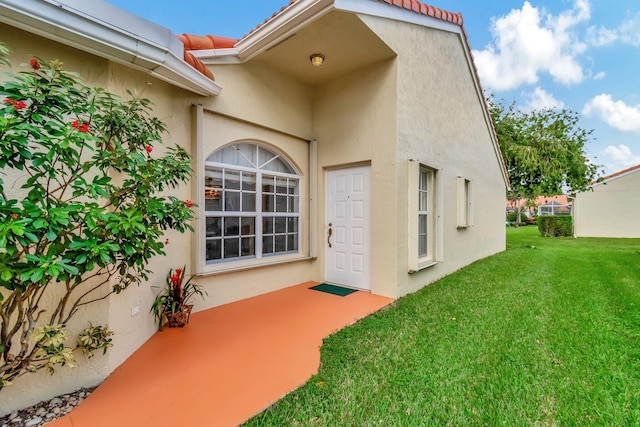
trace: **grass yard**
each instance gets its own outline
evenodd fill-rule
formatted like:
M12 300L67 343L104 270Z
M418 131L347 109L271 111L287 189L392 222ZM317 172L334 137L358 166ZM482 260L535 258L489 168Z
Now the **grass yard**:
M636 426L640 425L640 239L542 239L534 226L508 230L508 251L476 263L429 286L416 294L401 299L391 308L367 318L327 339L322 349L321 370L308 383L279 401L270 409L247 422L247 426L495 426L499 425L516 426Z

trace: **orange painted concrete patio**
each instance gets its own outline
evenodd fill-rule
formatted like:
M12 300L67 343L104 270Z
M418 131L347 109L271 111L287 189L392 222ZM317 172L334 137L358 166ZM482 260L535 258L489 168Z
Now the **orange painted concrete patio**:
M70 414L47 425L53 427L94 427L135 426L139 427L212 426L219 427L239 425L305 382L319 369L321 341L330 334L391 303L392 299L360 291L343 297L308 289L317 282L309 282L267 294L192 314L189 325L183 329L165 329L151 337L145 344L107 378L95 391Z

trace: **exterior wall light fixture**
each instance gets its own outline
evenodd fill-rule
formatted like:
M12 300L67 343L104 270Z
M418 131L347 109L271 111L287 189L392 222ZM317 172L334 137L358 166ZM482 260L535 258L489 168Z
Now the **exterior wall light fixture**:
M319 67L323 65L325 58L325 56L319 53L315 53L310 56L310 60L312 65L315 67Z

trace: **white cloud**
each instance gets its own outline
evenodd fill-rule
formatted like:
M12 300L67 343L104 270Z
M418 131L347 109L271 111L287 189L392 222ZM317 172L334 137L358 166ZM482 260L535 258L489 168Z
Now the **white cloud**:
M564 104L562 101L558 100L551 94L547 92L543 89L538 86L533 92L524 94L523 97L528 100L525 109L530 110L555 109L564 109Z
M556 80L564 84L579 84L584 78L582 66L578 63L577 57L586 50L586 45L578 40L574 29L579 23L590 20L590 6L587 0L576 0L572 9L555 16L547 14L545 10L534 7L526 0L521 9L514 9L508 15L493 20L491 30L495 41L486 46L484 50L473 52L483 84L489 88L499 91L512 89L525 84L533 84L538 81L540 73L548 73Z
M640 164L640 154L634 154L629 147L623 144L616 146L607 146L599 155L599 162L604 168L605 175L609 175L633 166Z
M604 27L597 28L595 27L590 27L587 34L587 39L590 44L596 46L608 46L613 44L619 39L619 35L617 31L608 29Z
M605 78L606 76L606 72L602 71L603 72L599 72L593 76L593 80L601 80Z
M620 26L619 31L621 39L624 43L629 44L636 47L640 47L640 12L633 17L626 21Z
M589 27L587 39L592 46L608 46L618 42L636 47L640 47L640 12L621 23L616 29L610 29L603 26L599 27Z
M636 106L630 106L622 101L614 101L611 95L607 94L601 94L586 103L583 109L583 115L590 117L598 117L612 127L623 132L629 132L640 133L640 105Z

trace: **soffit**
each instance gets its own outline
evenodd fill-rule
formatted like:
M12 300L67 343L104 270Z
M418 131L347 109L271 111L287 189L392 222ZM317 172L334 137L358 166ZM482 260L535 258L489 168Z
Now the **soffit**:
M296 32L277 45L252 58L250 62L264 63L302 83L311 86L316 86L351 73L375 63L395 57L396 53L390 48L353 13L334 10L324 15ZM310 55L321 52L325 57L325 63L320 67L313 67L310 62Z

